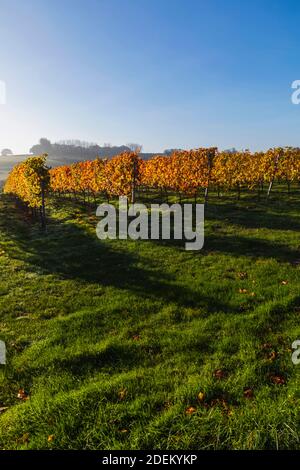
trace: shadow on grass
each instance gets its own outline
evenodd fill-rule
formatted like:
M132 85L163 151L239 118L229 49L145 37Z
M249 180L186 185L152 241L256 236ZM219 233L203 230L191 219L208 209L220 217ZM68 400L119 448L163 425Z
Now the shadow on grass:
M135 292L153 298L161 298L166 301L192 307L205 306L209 312L213 311L228 310L227 306L202 294L199 299L199 293L186 287L171 284L175 280L166 273L158 269L156 262L152 271L151 261L147 260L147 266L141 267L137 265L140 260L138 254L133 251L126 251L112 243L103 243L96 236L88 233L76 223L72 223L70 216L62 219L49 219L49 230L46 235L39 233L36 227L33 235L27 220L22 220L22 214L9 198L1 196L9 210L8 215L2 214L5 221L1 228L6 234L8 238L12 238L20 249L10 253L12 257L22 259L33 266L41 268L45 272L59 275L63 278L77 279L106 286L110 286ZM222 253L235 256L247 256L253 258L273 258L281 262L292 262L300 257L299 252L279 242L235 234L226 234L216 231L205 235L204 249L194 253L196 259L211 252ZM256 228L260 224L256 220L265 219L265 225L275 228L276 225L286 228L292 228L292 222L286 222L284 216L269 215L253 213L249 216L241 210L232 223L248 224ZM228 215L238 211L233 211L231 205L210 207L206 213L207 219L222 220ZM184 249L184 242L176 240L160 241L149 242L168 247L172 246ZM79 205L76 210L84 214L88 209Z
M140 267L140 258L137 253L119 249L114 243L104 243L95 236L88 233L76 223L49 218L49 226L47 235L39 232L37 226L32 228L22 216L19 210L10 199L2 196L6 208L2 208L0 215L5 221L0 228L7 238L13 240L15 245L8 249L11 258L22 260L34 268L40 268L44 274L55 274L64 279L71 279L76 280L124 289L150 299L160 299L167 303L172 302L184 307L205 308L208 313L219 311L233 311L230 306L218 300L217 295L212 298L203 292L198 292L185 286L178 285L174 278L161 270L157 269L157 263L152 267L151 262L147 260L147 266Z
M263 239L247 237L244 237L236 235L211 234L206 237L204 248L205 251L214 251L219 253L223 253L236 256L245 256L253 258L272 258L282 262L289 262L291 263L300 256L299 251L292 249L281 243L268 241Z
M62 278L75 280L123 289L149 299L161 300L167 303L172 302L185 307L205 308L207 313L222 312L234 313L235 309L221 300L222 296L218 295L218 285L215 286L215 293L213 297L186 286L179 285L174 278L155 265L153 270L150 262L140 268L140 258L134 251L122 250L117 243L104 243L68 218L49 220L49 230L46 235L39 232L37 226L30 225L10 199L2 197L5 205L1 210L1 229L8 239L12 239L14 243L8 248L11 257L22 260L33 267L41 269L46 274L56 274ZM74 355L69 358L53 359L57 368L71 370L73 374L83 375L100 368L117 371L127 369L138 364L144 364L149 356L152 362L160 351L138 350L133 346L127 345L109 345L104 352L88 352ZM292 261L298 254L284 245L265 240L234 235L227 235L215 233L206 238L203 252L193 254L196 259L212 251L238 256L273 258L282 261ZM263 332L267 325L266 321L257 328ZM34 368L31 365L28 374L29 380ZM170 246L170 242L159 242L153 242ZM65 334L63 328L59 339ZM183 245L172 242L177 247Z
M266 228L272 230L289 230L300 231L300 217L297 218L286 211L287 207L289 211L299 211L299 203L292 202L288 203L286 200L284 206L283 206L277 202L274 206L272 203L261 203L253 206L245 204L242 205L238 203L209 204L205 215L207 220L224 221L227 217L231 223L245 228L258 229Z

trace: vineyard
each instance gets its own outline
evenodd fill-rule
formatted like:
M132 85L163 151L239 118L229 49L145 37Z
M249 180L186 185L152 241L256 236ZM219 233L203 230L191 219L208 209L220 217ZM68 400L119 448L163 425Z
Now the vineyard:
M99 158L92 161L84 161L51 169L46 167L46 155L38 157L32 157L14 167L8 178L4 187L4 192L13 194L33 209L44 212L44 206L45 194L49 192L56 195L82 196L84 200L90 199L95 202L100 195L109 198L120 196L130 196L133 202L139 189L156 189L166 196L171 191L178 194L196 198L200 196L203 190L206 203L210 189L217 191L219 195L227 191L237 191L238 198L242 189L256 191L259 196L265 191L269 196L274 181L285 183L289 192L292 183L300 183L300 148L277 148L262 152L252 153L247 151L234 153L220 152L215 148L199 149L187 151L177 151L169 156L160 156L144 161L135 153L124 153L109 160Z
M209 465L241 458L259 460L284 460L300 451L300 143L298 133L300 121L300 73L298 61L300 2L277 0L163 0L115 0L41 1L1 0L0 145L0 464L6 470L15 458L18 466L36 461L80 463L137 469L144 465Z
M0 333L7 346L7 365L0 370L0 449L6 449L229 449L299 449L299 368L291 362L292 342L299 338L299 271L300 267L299 156L297 149L277 149L262 153L226 153L211 149L200 149L142 161L137 154L127 153L106 161L98 159L50 169L45 155L31 158L13 168L0 197ZM205 242L202 250L192 253L184 250L180 241L148 240L99 240L96 235L95 203L108 199L114 200L120 194L143 202L158 200L207 202L205 213ZM46 203L48 231L42 233L31 215L41 217Z

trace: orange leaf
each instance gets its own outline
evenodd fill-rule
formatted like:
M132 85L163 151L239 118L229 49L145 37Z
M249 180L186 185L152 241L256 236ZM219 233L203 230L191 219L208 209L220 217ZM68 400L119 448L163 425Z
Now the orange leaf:
M254 393L253 389L246 387L244 390L243 394L245 398L250 399L252 399L254 397Z
M285 378L283 376L279 375L272 375L271 374L270 379L274 384L279 385L284 385L286 382Z
M195 407L191 406L189 407L185 410L185 414L190 415L194 414L195 412L196 414L197 409Z
M23 400L27 400L29 399L29 395L28 394L25 390L21 388L22 389L19 389L17 396L18 399Z

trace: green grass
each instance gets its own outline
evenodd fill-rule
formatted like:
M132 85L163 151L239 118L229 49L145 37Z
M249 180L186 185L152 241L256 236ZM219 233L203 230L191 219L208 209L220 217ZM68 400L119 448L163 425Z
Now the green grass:
M0 412L0 449L300 449L300 409L299 366L292 365L290 344L300 337L300 215L299 210L300 194L287 195L280 193L267 203L246 195L238 202L231 197L219 199L213 196L206 212L205 247L199 252L186 252L180 243L153 241L99 241L95 234L96 218L91 210L68 203L52 203L46 235L22 213L12 200L2 195L0 199L0 338L7 343L8 364L0 370ZM18 389L25 389L28 400L18 400ZM273 376L283 377L285 384L273 384ZM245 389L252 389L253 398L244 396ZM204 400L197 399L199 392L204 392ZM192 406L194 413L185 412Z

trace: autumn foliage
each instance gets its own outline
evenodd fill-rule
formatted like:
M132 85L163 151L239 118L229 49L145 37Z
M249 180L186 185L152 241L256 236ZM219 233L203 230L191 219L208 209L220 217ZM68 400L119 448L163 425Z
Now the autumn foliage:
M58 167L50 170L51 184L52 191L62 193L78 193L95 194L103 193L112 196L130 195L132 188L132 183L134 176L137 186L140 182L141 168L143 161L134 153L127 152L108 160L103 160L99 158L92 161L85 161L72 164L73 165Z
M31 157L20 163L14 166L5 183L3 191L8 194L12 194L16 196L30 207L36 209L38 209L42 207L45 194L49 188L50 178L49 170L46 165L47 154L35 157Z
M58 167L48 170L46 166L46 155L30 158L14 167L7 180L3 192L14 194L25 202L28 206L37 208L41 206L42 193L41 188L49 188L55 194L69 194L95 197L100 194L110 197L119 196L131 196L133 187L141 187L175 192L195 197L201 189L206 189L210 186L219 191L262 188L265 182L269 184L275 180L285 182L289 185L293 182L300 180L300 149L287 147L271 149L265 152L252 153L248 151L238 152L218 152L217 148L203 148L186 151L176 151L169 156L158 156L146 161L142 160L136 153L128 152L116 156L109 160L98 158L92 161L83 161L68 165Z

